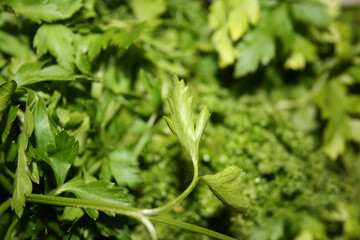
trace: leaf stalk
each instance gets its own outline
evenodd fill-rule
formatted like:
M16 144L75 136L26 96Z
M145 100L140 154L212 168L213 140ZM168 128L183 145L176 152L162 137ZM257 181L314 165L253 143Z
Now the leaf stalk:
M156 208L149 209L145 209L141 210L142 213L146 215L151 216L157 215L172 208L182 201L183 200L190 194L197 184L198 180L199 180L198 173L198 169L197 162L193 161L194 163L194 172L192 181L188 187L176 198L172 200L166 204Z
M211 230L188 223L176 220L163 217L155 216L146 216L143 208L143 210L127 206L91 200L64 197L52 196L36 194L30 194L26 199L27 202L45 204L58 206L62 206L75 207L86 209L92 209L100 211L111 212L133 218L143 223L149 232L153 240L157 239L155 228L153 227L152 222L165 224L177 227L194 232L207 235L214 238L222 240L236 240L233 238L225 235ZM177 198L165 205L171 208L170 203L174 203L176 204L188 195L195 186L198 180L198 171L195 171L193 181L185 191ZM156 210L157 213L162 211ZM182 199L178 198L182 195Z

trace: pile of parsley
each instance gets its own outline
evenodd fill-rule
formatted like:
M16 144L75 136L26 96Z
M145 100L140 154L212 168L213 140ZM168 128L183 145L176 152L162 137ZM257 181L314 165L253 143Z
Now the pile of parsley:
M103 0L0 0L0 190L0 237L6 239L252 239L256 240L279 239L358 239L360 235L360 206L358 201L360 181L360 37L358 8L345 8L340 1L312 0L228 0L206 1L180 0L131 0L125 1Z

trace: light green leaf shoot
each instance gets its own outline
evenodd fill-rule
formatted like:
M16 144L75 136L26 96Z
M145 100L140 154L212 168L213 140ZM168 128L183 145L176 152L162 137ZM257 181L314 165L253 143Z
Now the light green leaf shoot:
M197 166L198 158L198 149L200 141L206 127L208 121L211 115L207 107L203 108L198 118L196 126L194 124L192 107L193 99L190 95L188 87L185 84L183 80L179 80L177 76L174 76L173 79L174 88L173 89L173 97L168 99L170 107L171 118L165 117L166 122L171 130L176 136L181 144L189 154L195 166Z
M234 49L233 43L239 40L244 35L251 25L255 26L258 22L260 17L260 6L258 0L225 0L221 1L214 1L210 6L210 12L208 18L209 27L214 31L212 37L212 41L216 50L219 54L219 66L224 67L233 64L236 58L236 52Z

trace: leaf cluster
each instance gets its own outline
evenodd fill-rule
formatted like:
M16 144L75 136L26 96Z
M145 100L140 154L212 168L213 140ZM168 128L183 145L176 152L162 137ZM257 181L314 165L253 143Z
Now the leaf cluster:
M166 0L101 1L85 0L4 0L0 8L0 187L4 193L0 198L0 237L7 239L85 239L145 239L158 236L162 239L190 239L229 238L210 229L240 238L253 239L326 239L334 238L359 239L360 220L358 199L360 170L359 157L359 50L358 9L342 9L340 1L310 0L220 0L216 1ZM188 79L190 88L176 77ZM170 228L163 223L179 227Z

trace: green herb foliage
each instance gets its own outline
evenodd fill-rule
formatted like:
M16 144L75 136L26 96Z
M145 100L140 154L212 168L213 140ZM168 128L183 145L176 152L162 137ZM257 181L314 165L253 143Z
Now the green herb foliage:
M215 1L171 0L96 1L92 0L2 0L0 6L0 210L0 238L13 239L210 239L360 239L359 178L360 174L359 149L360 137L359 52L358 8L343 8L340 0L219 0Z

